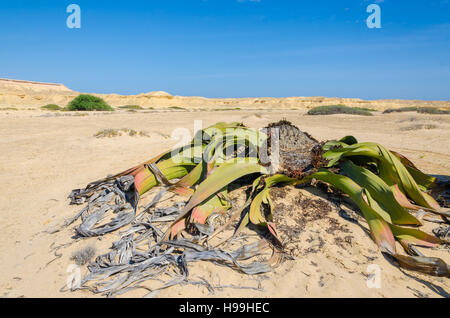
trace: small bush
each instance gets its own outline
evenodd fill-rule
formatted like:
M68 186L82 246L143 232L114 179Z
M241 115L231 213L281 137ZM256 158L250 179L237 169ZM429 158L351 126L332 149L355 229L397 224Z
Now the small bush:
M211 110L216 111L230 111L237 110L241 110L241 108L240 107L236 107L234 108L216 108Z
M375 112L378 110L369 108L361 107L352 107L354 108L363 110L371 112Z
M41 109L55 111L61 110L63 108L55 104L48 104L46 105L41 107Z
M365 108L351 107L343 105L330 105L328 106L321 106L315 107L309 110L307 114L310 115L322 115L343 114L348 114L357 115L372 116L371 110Z
M417 111L419 107L413 106L410 107L392 108L386 109L383 113L383 114L397 112L408 112Z
M441 109L433 107L421 107L417 109L418 114L419 113L434 114L450 114L450 109Z
M408 107L394 108L386 109L383 113L404 112L414 112L428 114L450 114L450 109L443 109L435 107L424 107L410 106L412 107Z
M169 109L180 110L184 110L186 109L178 106L172 106L170 107L169 108Z
M90 95L83 94L78 96L68 104L68 110L71 111L112 111L115 110L102 99L98 97Z
M120 109L137 110L141 110L144 109L144 108L138 105L125 105L123 106L119 106Z

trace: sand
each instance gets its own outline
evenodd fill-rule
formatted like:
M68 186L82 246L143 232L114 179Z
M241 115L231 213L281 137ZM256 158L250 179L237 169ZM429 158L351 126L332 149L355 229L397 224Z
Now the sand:
M87 291L60 292L69 274L67 271L73 251L88 245L95 246L98 252L106 253L116 234L100 240L93 238L81 241L59 251L63 255L57 259L51 249L56 244L71 243L74 232L74 225L56 234L44 233L76 213L80 207L68 205L67 196L72 189L83 187L89 182L123 170L148 159L177 143L169 138L174 128L187 128L193 130L194 120L202 120L205 127L218 121L241 121L252 127L261 127L270 122L286 118L321 141L352 134L360 140L378 142L409 157L418 167L431 174L447 175L450 167L450 116L404 113L383 115L379 113L372 117L346 115L322 116L305 116L306 109L295 110L173 111L117 111L113 113L86 113L50 112L35 110L0 111L0 261L2 273L0 277L0 297L100 297ZM191 278L204 277L213 284L249 286L254 287L260 286L263 290L223 288L211 296L205 287L188 285L165 290L157 297L447 297L450 290L450 280L400 270L381 255L376 246L364 230L364 222L359 220L360 225L347 221L340 216L336 206L323 199L320 191L313 188L305 189L291 188L276 200L278 217L283 220L283 211L289 211L306 218L307 208L292 205L296 198L318 200L328 205L322 217L309 217L299 229L296 258L283 263L270 274L252 277L240 274L230 269L203 262L193 264L190 268ZM145 132L146 136L118 136L110 138L93 137L99 130L127 128ZM379 265L381 276L381 288L367 288L367 278L373 265ZM423 250L428 255L438 256L450 263L448 250ZM413 130L415 126L433 124L433 129ZM144 291L134 291L124 296L138 297L144 295ZM432 224L424 229L430 230L437 225Z

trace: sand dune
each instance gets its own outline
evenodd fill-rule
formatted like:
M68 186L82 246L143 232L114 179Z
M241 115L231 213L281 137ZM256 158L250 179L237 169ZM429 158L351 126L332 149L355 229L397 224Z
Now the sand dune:
M144 107L162 108L173 107L180 107L188 109L227 109L231 108L252 109L308 109L314 106L344 104L348 106L365 107L380 110L391 108L413 106L450 107L450 101L429 101L407 100L364 100L356 98L303 97L296 97L274 98L269 97L257 98L214 98L174 96L164 91L156 91L134 95L102 94L92 94L102 98L113 107L128 105L138 105ZM61 84L42 83L16 80L0 79L0 107L16 107L20 109L38 108L47 104L56 104L64 106L81 93L73 91Z

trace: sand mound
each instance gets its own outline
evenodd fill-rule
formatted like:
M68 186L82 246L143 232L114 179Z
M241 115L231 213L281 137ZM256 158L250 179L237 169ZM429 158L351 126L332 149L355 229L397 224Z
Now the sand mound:
M161 97L168 98L172 98L174 97L170 94L164 91L153 91L155 92L150 92L143 95L145 95L151 97Z

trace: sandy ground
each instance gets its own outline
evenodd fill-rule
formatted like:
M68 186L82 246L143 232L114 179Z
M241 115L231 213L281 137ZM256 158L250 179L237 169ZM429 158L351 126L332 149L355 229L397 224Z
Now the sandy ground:
M218 121L241 121L252 127L261 127L270 122L286 118L321 141L352 134L361 141L376 141L407 156L427 173L449 175L450 161L450 116L435 116L412 113L377 115L370 117L345 115L327 116L305 116L303 111L237 111L173 112L116 112L112 114L93 113L86 115L28 110L28 111L0 111L0 262L1 266L0 285L0 297L93 297L89 291L60 292L66 281L73 251L87 245L95 246L98 252L106 252L114 238L99 240L95 238L84 240L60 250L62 256L56 259L51 249L56 244L70 243L74 232L74 225L54 235L43 232L72 216L80 209L76 206L69 206L67 196L72 189L83 187L89 182L123 170L148 159L177 143L169 137L175 128L193 129L194 120L202 120L205 127ZM429 277L411 272L402 272L381 255L363 228L365 222L353 223L341 218L336 206L328 202L318 190L293 188L277 196L277 217L282 220L283 212L301 215L304 219L297 238L295 260L284 262L270 274L252 277L246 276L229 269L202 262L193 264L189 270L193 278L204 277L214 284L230 284L252 287L260 286L262 290L230 288L216 291L215 297L449 297L450 283L448 279ZM205 287L187 285L166 290L160 293L158 297L211 297ZM97 131L110 128L114 129L127 128L146 132L147 136L119 136L111 138L94 138ZM381 267L381 288L367 288L368 266L374 264ZM327 204L321 217L308 215L307 202ZM450 264L449 250L425 250L426 255L437 255ZM142 296L143 292L135 291L125 296Z

